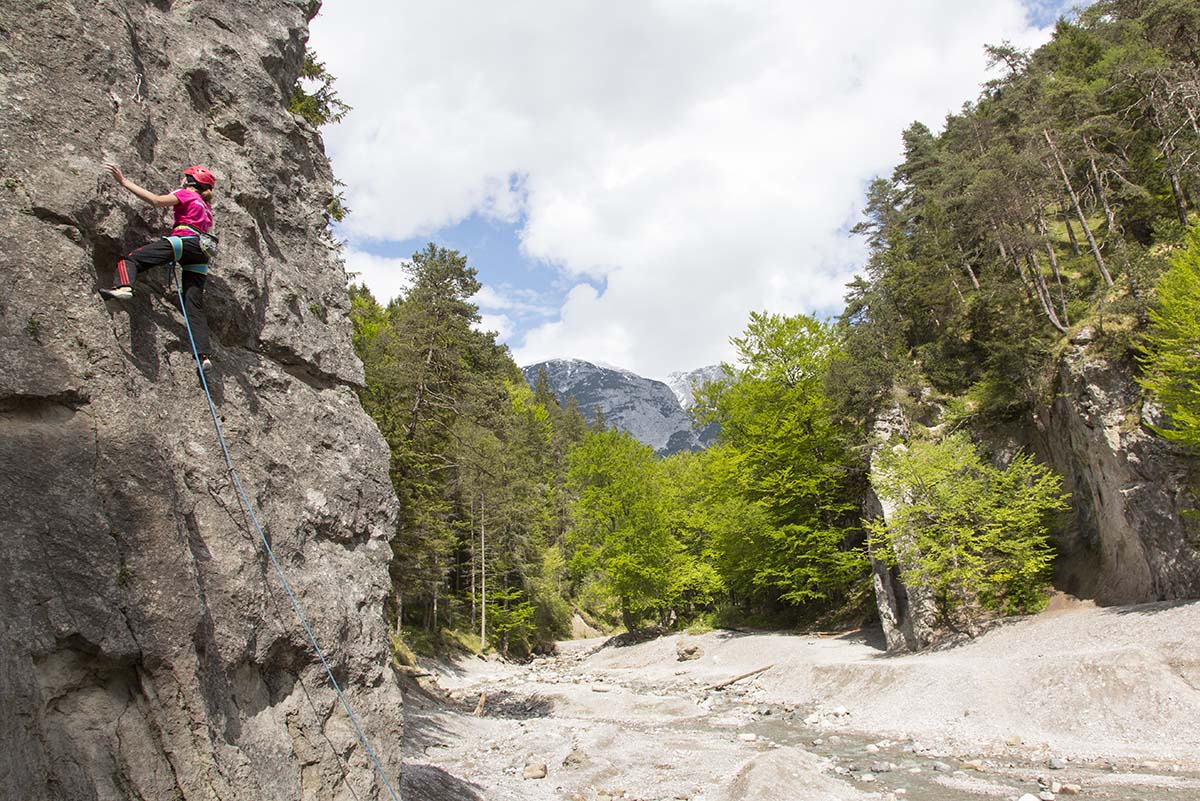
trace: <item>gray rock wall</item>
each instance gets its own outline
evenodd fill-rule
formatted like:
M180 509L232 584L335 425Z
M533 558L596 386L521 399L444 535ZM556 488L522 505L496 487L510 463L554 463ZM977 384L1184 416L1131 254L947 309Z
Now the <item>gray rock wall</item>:
M902 579L902 572L914 565L916 558L910 547L908 554L903 553L903 544L899 545L895 560L883 559L873 551L869 554L877 609L888 652L918 651L932 644L936 638L938 626L936 603L927 587L917 586ZM879 449L901 446L909 435L909 424L898 404L879 417L873 427L873 437L877 454ZM893 514L895 507L890 503L884 502L869 486L863 504L863 515L866 520L886 520Z
M386 446L352 392L363 375L351 347L344 270L326 232L323 210L333 191L319 135L286 112L285 101L301 63L311 4L278 0L223 2L10 0L0 7L0 558L0 799L372 799L382 790L238 503L162 269L143 274L131 304L104 303L96 294L121 254L164 232L170 218L117 187L100 169L105 159L119 163L133 181L159 193L175 188L182 167L203 162L217 174L216 218L222 249L205 293L218 359L211 387L239 475L342 686L393 777L399 774L401 704L382 615L394 512Z
M1164 424L1161 413L1143 394L1134 379L1134 365L1110 361L1085 333L1071 343L1058 362L1052 399L1028 420L976 432L1001 464L1019 449L1032 453L1062 476L1071 508L1057 529L1056 588L1109 606L1200 597L1200 521L1186 513L1198 505L1193 491L1200 483L1200 463L1153 433L1153 427ZM918 650L933 642L937 624L934 606L917 589L902 582L896 568L872 559L877 606L890 650ZM904 439L906 424L898 408L876 423L876 439L882 443ZM863 507L867 518L887 517L888 511L871 492Z
M1129 364L1113 364L1086 341L1073 343L1060 360L1053 403L1039 413L1036 425L1013 437L1038 453L1063 476L1066 490L1071 493L1074 514L1060 542L1059 582L1063 589L1111 604L1194 598L1200 596L1200 521L1186 518L1184 511L1197 505L1188 486L1197 486L1197 462L1153 433L1150 427L1164 422L1152 403L1143 399Z

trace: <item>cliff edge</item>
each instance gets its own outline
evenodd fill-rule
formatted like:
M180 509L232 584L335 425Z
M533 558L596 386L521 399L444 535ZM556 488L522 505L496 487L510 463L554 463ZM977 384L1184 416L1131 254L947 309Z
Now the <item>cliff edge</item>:
M94 289L109 285L116 258L166 231L170 218L119 188L100 168L108 160L155 193L175 188L183 166L202 162L218 176L214 209L221 248L205 292L217 363L210 385L239 476L339 681L392 779L398 776L402 699L391 669L383 609L395 509L385 444L353 393L363 374L351 347L346 277L323 215L334 188L318 133L286 111L302 60L313 3L269 0L232 3L16 0L0 10L0 428L0 799L372 799L385 794L240 506L224 463L165 269L142 274L130 304L104 303Z

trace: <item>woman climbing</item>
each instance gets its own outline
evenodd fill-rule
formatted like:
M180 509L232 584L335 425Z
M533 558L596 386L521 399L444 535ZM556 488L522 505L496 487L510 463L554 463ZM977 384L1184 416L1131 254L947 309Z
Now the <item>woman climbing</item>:
M210 257L215 249L215 238L208 235L212 224L211 198L215 180L211 172L202 166L190 166L183 171L179 189L164 195L155 194L127 179L116 165L106 163L105 167L117 183L141 199L157 207L173 207L174 225L170 235L140 247L117 262L112 289L99 289L101 295L109 299L128 300L133 297L133 287L138 271L177 261L182 269L182 287L185 308L202 370L211 370L209 332L203 306L203 292Z

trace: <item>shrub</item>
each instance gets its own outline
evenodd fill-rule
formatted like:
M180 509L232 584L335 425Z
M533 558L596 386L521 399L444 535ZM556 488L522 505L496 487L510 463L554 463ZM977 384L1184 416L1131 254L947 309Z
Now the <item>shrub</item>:
M987 609L1010 614L1037 610L1044 601L1053 552L1048 540L1050 514L1066 507L1059 477L1027 456L1019 454L1005 470L986 464L970 441L963 434L954 434L939 442L921 441L880 454L872 480L876 493L896 508L890 519L869 523L875 552L899 567L906 583L931 591L946 625L974 634L976 622Z

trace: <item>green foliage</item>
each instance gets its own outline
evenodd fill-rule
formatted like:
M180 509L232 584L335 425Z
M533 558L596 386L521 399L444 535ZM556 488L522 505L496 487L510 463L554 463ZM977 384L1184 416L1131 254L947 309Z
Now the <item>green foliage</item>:
M1174 255L1170 268L1160 279L1157 286L1157 302L1150 312L1151 326L1145 337L1141 360L1144 374L1140 382L1163 406L1171 424L1156 430L1165 438L1200 453L1200 227L1196 227L1190 235L1184 248Z
M350 111L351 107L339 99L333 87L335 79L327 70L323 62L318 61L312 52L306 51L300 74L288 104L289 111L302 117L315 127L338 122ZM307 83L311 90L305 88Z
M954 434L939 442L919 441L880 454L872 481L878 496L893 507L888 519L869 523L875 554L898 566L908 586L931 592L946 624L972 632L981 614L990 609L1010 613L1036 611L1044 600L1053 555L1048 540L1048 521L1053 512L1066 508L1060 478L1025 455L1018 455L1005 470L986 465L966 435Z
M1158 271L1154 245L1173 242L1194 212L1194 199L1200 191L1200 134L1191 89L1197 78L1195 50L1183 45L1195 30L1194 3L1166 0L1150 3L1098 0L1073 21L1061 20L1049 44L1027 53L1006 45L988 49L1003 75L987 84L978 99L949 117L939 135L917 122L903 132L904 158L890 177L877 179L868 190L862 222L854 230L865 237L871 250L865 276L850 285L839 329L846 358L833 365L828 386L838 417L865 430L896 387L925 382L947 397L971 393L984 420L1010 417L1046 400L1046 373L1066 334L1087 324L1097 335L1096 345L1119 357L1146 316L1149 289Z
M538 629L535 622L536 609L533 604L525 600L523 591L515 587L506 587L491 593L487 599L488 611L488 642L505 655L528 655L532 649L532 639Z
M760 602L793 604L836 603L866 572L865 556L855 542L852 457L825 390L829 369L842 355L832 327L802 315L792 317L754 313L743 337L733 338L741 366L725 368L732 378L710 385L697 394L699 420L721 424L721 446L703 455L706 475L696 483L705 494L700 505L712 511L706 521L711 530L714 562L725 583L737 593Z
M354 347L364 366L366 385L359 396L392 450L391 475L401 507L392 549L393 612L404 625L430 632L449 626L487 634L488 643L508 653L526 653L548 639L567 635L571 620L563 539L573 520L572 499L566 486L567 454L586 429L578 409L561 409L552 395L535 395L494 335L476 330L478 310L469 300L480 288L475 272L461 254L432 245L413 256L409 267L410 289L384 307L362 286L350 287Z
M39 318L36 314L32 314L28 317L25 330L26 335L40 344L41 340L42 324Z
M662 473L652 450L622 431L590 431L571 454L568 479L577 498L575 506L575 527L567 540L574 548L571 571L579 580L599 580L617 603L624 625L631 630L647 615L656 614L661 621L687 583L679 581L679 571L687 568L685 551L666 525Z

